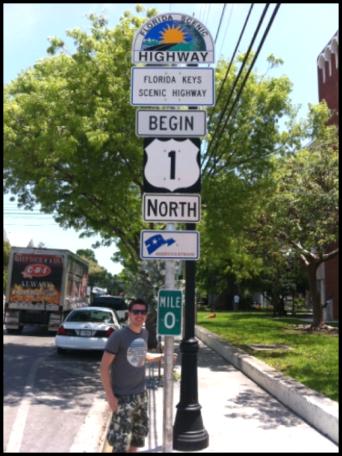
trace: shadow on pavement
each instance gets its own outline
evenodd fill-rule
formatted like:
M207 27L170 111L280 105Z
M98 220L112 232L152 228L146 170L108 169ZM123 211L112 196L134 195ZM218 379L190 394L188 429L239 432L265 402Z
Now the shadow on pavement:
M238 394L235 399L228 400L228 405L224 406L232 412L224 415L228 418L239 418L257 420L259 424L258 427L264 429L271 429L280 426L288 426L290 427L299 425L303 422L293 413L271 396L262 391L258 392L253 389L246 389Z
M55 347L49 346L45 347L28 345L21 345L17 343L7 343L5 351L4 404L8 406L14 406L19 404L25 394L30 395L32 404L43 404L52 408L62 409L89 408L94 400L94 395L103 394L103 390L100 377L100 370L101 352L84 352L80 351L70 352L64 355L58 355ZM31 387L25 387L33 365L36 365Z

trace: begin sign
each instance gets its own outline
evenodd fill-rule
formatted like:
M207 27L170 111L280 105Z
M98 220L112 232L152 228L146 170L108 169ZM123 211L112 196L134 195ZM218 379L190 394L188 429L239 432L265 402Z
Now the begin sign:
M137 110L136 117L136 135L139 137L199 137L207 135L206 120L206 111L192 111L158 110Z

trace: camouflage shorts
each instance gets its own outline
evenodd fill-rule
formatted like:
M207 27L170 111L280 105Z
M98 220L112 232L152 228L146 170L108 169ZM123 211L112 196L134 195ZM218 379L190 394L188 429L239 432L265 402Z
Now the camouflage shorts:
M135 394L118 397L118 407L117 411L113 413L107 436L108 443L113 447L113 452L122 453L126 452L130 446L135 447L143 447L148 431L147 402L147 392L139 394Z

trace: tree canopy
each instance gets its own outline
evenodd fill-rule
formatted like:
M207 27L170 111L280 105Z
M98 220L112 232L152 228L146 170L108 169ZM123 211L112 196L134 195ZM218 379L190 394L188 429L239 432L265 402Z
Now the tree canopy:
M135 32L156 11L148 10L145 17L136 17L126 12L113 29L109 29L103 17L90 15L91 29L88 33L78 29L68 31L67 35L73 39L75 48L70 52L60 38L51 38L47 57L39 61L5 87L4 114L4 174L5 190L15 194L19 206L30 209L40 202L42 212L53 214L56 221L64 228L72 227L82 232L83 237L98 233L106 246L114 242L119 249L113 258L121 262L128 271L126 279L140 273L143 281L153 289L152 279L158 271L158 267L143 268L139 259L139 232L148 225L142 221L141 206L143 186L143 141L135 136L135 109L129 103L132 40ZM244 56L239 56L232 64L230 73L225 79L227 62L222 60L217 64L215 82L219 96L215 107L208 110L208 136L202 142L202 204L200 272L222 270L240 279L255 277L264 265L253 249L254 239L247 236L247 228L255 224L264 206L265 196L273 189L275 180L280 185L282 175L286 174L287 158L298 149L305 132L295 120L295 112L289 100L291 84L286 76L276 78L251 72L240 98L236 102L234 110L229 109L229 119L224 114L235 79ZM288 162L299 171L309 154L313 157L317 148L298 154L298 159ZM309 164L308 174L293 181L293 192L295 185L310 184ZM285 193L278 187L276 204L286 204ZM286 222L286 214L278 211L279 217L271 218L275 228L281 221ZM307 198L308 217L314 206L315 194L312 188L312 199ZM322 238L330 219L318 226ZM273 56L269 56L270 69L280 62ZM274 172L275 166L274 157L284 157L277 163L278 171ZM312 117L310 125L316 124ZM323 204L324 196L318 201Z

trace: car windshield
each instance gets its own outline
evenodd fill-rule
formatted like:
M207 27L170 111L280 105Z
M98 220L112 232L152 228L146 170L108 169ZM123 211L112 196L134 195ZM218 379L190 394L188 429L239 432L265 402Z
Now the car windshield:
M110 323L114 323L112 313L100 310L79 310L70 313L66 320L66 321L71 322L89 322Z
M92 305L95 306L102 306L111 308L117 310L127 310L127 305L124 300L120 298L110 297L102 296L104 297L98 297L94 298Z

